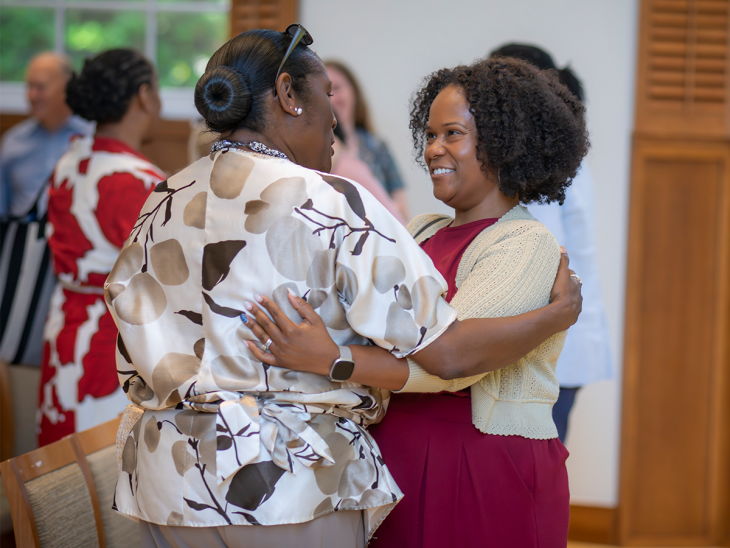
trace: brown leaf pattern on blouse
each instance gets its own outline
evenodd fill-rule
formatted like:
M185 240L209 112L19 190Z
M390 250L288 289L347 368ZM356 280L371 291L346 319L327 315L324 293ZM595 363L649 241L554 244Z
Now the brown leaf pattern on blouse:
M294 322L302 320L286 299L289 288L316 307L337 344L377 344L402 357L419 349L441 333L457 315L440 297L447 285L402 226L368 193L351 181L312 171L287 161L235 150L224 150L196 162L157 187L144 208L106 284L105 298L119 328L117 363L120 381L130 400L146 410L125 441L115 506L124 514L159 524L197 526L299 523L339 509L365 509L371 533L402 495L365 428L383 418L390 393L348 382L338 384L318 375L273 367L258 362L242 342L256 339L240 317L257 294L269 295Z

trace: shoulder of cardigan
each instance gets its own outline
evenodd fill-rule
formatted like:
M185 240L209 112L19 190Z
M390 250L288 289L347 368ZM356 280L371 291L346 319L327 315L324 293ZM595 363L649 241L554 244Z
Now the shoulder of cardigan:
M455 281L458 289L466 277L492 246L511 234L513 230L519 226L529 225L529 233L549 232L546 226L535 219L524 206L518 204L499 219L497 223L483 230L473 241L464 253L460 262Z
M518 204L499 219L497 223L483 230L473 241L464 253L460 262L456 278L456 287L460 287L463 280L485 254L491 246L507 236L518 226L529 224L532 232L539 231L548 231L547 227L535 219L524 206ZM409 223L407 228L419 244L431 237L439 230L452 222L454 218L441 214L424 214L416 217Z
M440 229L452 222L454 218L441 214L422 214L411 220L406 227L409 232L419 244L431 237Z

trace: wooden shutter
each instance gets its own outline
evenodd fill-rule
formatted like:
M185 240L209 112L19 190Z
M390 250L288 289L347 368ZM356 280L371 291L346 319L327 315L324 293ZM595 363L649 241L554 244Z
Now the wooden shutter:
M623 381L623 403L619 515L620 545L669 546L730 545L730 123L730 108L728 20L730 0L641 0L635 128L633 143Z
M298 12L298 0L231 0L231 15L230 20L232 37L249 30L259 28L283 31L289 24L297 22Z
M729 6L727 0L643 0L640 29L638 85L636 111L636 130L640 133L662 133L675 136L730 136L728 104L728 17Z

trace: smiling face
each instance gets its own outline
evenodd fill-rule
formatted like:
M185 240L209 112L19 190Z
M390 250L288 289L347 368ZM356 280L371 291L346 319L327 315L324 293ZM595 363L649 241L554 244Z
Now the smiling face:
M335 142L333 130L337 123L335 119L330 96L332 92L332 84L324 68L322 71L308 76L310 88L306 103L303 107L302 128L298 136L299 146L296 152L297 162L306 167L320 171L329 172L331 168L333 151L332 146Z
M424 152L424 158L433 183L433 193L436 198L458 211L468 211L480 204L495 190L497 177L488 177L481 168L481 163L477 156L478 136L474 118L470 111L468 102L458 87L452 85L445 88L438 94L431 105L427 130L427 140Z

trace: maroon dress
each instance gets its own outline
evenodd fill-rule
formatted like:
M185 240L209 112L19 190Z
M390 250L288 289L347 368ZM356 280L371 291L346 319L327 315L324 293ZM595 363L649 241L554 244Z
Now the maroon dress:
M456 547L534 548L566 548L569 514L569 492L566 465L567 451L558 439L536 440L522 437L484 434L472 425L471 395L468 389L455 393L421 394L413 393L393 394L385 421L369 429L381 449L384 460L405 496L378 529L371 544L371 548L433 548ZM443 228L421 245L448 283L448 302L456 293L455 279L461 257L468 246L481 231L495 223L498 219L486 219L455 227Z

